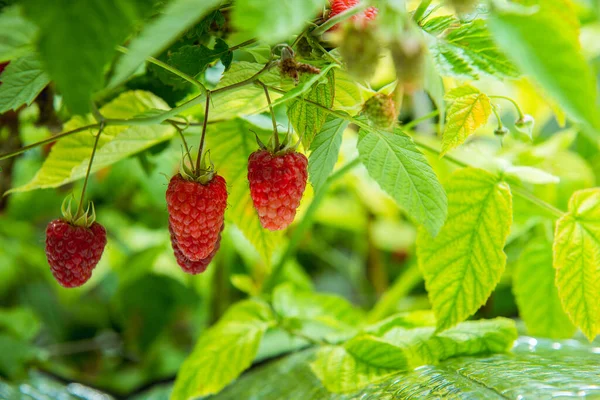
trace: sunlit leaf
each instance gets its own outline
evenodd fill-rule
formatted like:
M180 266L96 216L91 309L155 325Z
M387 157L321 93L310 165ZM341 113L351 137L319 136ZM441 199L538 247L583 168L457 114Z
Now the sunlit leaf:
M171 397L174 400L186 400L218 392L250 366L256 355L261 340L268 327L274 323L270 307L265 303L252 300L247 300L237 304L229 309L227 313L217 324L201 335L193 351L183 364L179 371Z
M492 106L489 97L471 85L466 84L447 92L445 99L451 103L447 110L446 125L443 135L441 156L461 144L480 127L486 123L492 111Z
M33 50L33 43L37 30L36 26L21 15L21 11L19 7L14 6L12 7L4 8L0 14L0 62L3 62L16 59Z
M61 139L54 145L51 152L40 169L30 182L25 185L12 189L11 192L18 192L44 188L57 187L79 179L85 176L95 139L96 129L83 131ZM98 145L91 172L95 172L161 142L172 138L175 132L170 125L140 125L138 126L107 126L99 138ZM105 117L118 119L131 118L150 109L167 109L168 107L164 101L149 92L137 91L133 91L124 93L99 110ZM65 131L96 123L91 114L84 117L75 117L65 124Z
M553 248L554 254L554 260L553 264L556 269L556 283L563 308L567 313L574 324L591 340L600 332L600 271L598 267L600 263L600 189L588 189L576 192L571 198L569 205L569 212L557 222Z
M424 276L429 297L438 322L438 330L448 329L472 315L483 305L499 281L506 265L506 256L503 250L512 222L512 197L508 185L486 171L472 168L457 170L451 177L446 187L448 195L448 219L437 237L433 238L424 230L420 230L417 241L417 251L419 266Z

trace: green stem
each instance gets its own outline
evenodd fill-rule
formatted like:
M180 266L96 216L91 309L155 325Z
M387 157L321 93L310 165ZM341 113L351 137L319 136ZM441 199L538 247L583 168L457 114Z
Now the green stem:
M70 131L64 132L59 134L43 140L23 147L15 151L8 153L0 155L0 160L7 159L13 157L40 146L57 141L57 140L88 129L98 128L101 124L97 123L77 128Z
M391 288L385 293L381 299L369 313L367 317L367 322L372 323L376 322L395 312L399 301L411 292L412 289L422 282L423 278L416 262L413 262L395 281Z
M147 57L145 60L160 67L176 75L194 85L201 89L205 94L207 90L203 84L194 78L175 68L164 62L157 59L153 57ZM117 46L117 50L125 54L126 54L130 51L125 47L121 46Z
M182 130L176 123L169 120L168 122L176 129L181 138L185 148L186 154L190 155L190 150Z
M565 214L564 212L552 205L540 199L529 192L522 187L515 184L510 184L511 190L512 193L528 201L542 209L546 211L557 219L562 218Z
M210 103L211 91L207 91L206 96L205 112L204 117L201 136L200 141L198 154L196 162L196 174L200 174L201 163L204 147L206 131L207 127L207 123L209 115L209 109Z
M502 122L495 105L492 104L492 108L491 106L492 111L494 114L497 120L498 125L498 129L502 129L503 127L503 126Z
M419 23L423 17L423 16L432 2L432 0L422 0L421 2L415 11L413 18L417 23Z
M316 193L303 218L293 231L287 246L278 263L274 266L273 270L263 285L263 291L267 291L273 289L281 274L287 260L295 251L305 233L310 227L313 221L313 216L324 198L328 188L330 187L332 183L340 178L360 163L359 159L356 158L346 164L331 175L324 184L320 190Z
M315 36L319 36L326 32L330 29L337 24L346 20L364 11L369 6L365 2L361 2L355 6L329 19L319 26L312 31L311 35Z
M99 129L95 139L91 155L87 169L82 190L79 204L78 209L76 215L74 219L77 220L83 213L83 206L85 194L92 166L96 151L100 136L104 129L105 125L104 121L101 121Z
M268 89L266 85L258 79L257 84L259 84L263 88L268 104L271 116L273 127L273 131L274 147L275 151L279 151L280 145L279 141L279 137L277 129L277 124L275 114L272 105Z
M342 65L342 62L329 53L319 42L318 40L311 40L311 44L317 48L319 50L328 58L333 62L339 65Z
M435 117L439 115L439 110L437 109L425 115L413 120L402 126L403 129L407 130L411 130L416 126L423 122Z
M518 114L519 118L520 119L521 119L525 116L524 115L516 101L506 96L496 95L490 95L489 98L493 98L502 99L511 102L515 108Z

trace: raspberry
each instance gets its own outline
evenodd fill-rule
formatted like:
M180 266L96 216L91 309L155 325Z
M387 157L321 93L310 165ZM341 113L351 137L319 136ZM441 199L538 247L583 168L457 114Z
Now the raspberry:
M374 96L367 100L363 106L362 112L376 128L390 128L395 123L397 116L396 106L392 97L381 93L374 94Z
M258 213L262 226L272 231L284 229L292 222L306 186L307 176L307 158L302 154L295 152L291 152L280 155L273 154L266 150L257 150L249 156L248 177L253 204Z
M173 249L174 255L178 264L182 269L186 273L194 275L204 272L216 254L220 247L221 235L219 232L218 238L214 248L207 258L205 258L198 261L190 261L181 251L175 238L173 230L171 224L169 224L169 230L171 237L171 244ZM224 226L222 224L220 232L224 231L223 230Z
M215 174L209 182L205 184L185 179L178 173L170 181L166 194L167 206L169 214L169 222L172 227L174 236L181 251L190 261L199 261L208 257L214 249L218 240L220 230L224 221L224 214L227 204L227 190L224 178Z
M101 257L106 244L106 232L103 226L95 222L88 228L81 226L75 226L62 219L57 219L49 223L46 232L46 255L53 275L60 285L68 288L80 286L90 279L93 271Z
M360 3L360 0L330 0L330 10L329 19L355 6ZM378 9L374 7L369 7L362 13L360 13L351 17L351 21L359 22L366 26L368 22L373 20L377 17Z

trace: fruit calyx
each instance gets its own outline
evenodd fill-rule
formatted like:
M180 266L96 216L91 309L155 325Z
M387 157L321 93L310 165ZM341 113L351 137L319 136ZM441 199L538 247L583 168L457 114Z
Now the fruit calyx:
M190 155L185 153L182 158L180 170L180 174L185 180L197 182L205 185L211 182L216 172L214 165L210 157L210 151L207 151L202 157L200 163L200 167L198 170L193 167L193 163ZM187 157L190 161L190 166L185 162Z
M81 211L78 209L74 214L71 210L72 202L75 196L71 195L64 199L61 208L61 212L63 216L64 221L68 222L70 225L83 227L90 228L94 223L96 219L96 215L94 206L93 202L89 202L86 211Z

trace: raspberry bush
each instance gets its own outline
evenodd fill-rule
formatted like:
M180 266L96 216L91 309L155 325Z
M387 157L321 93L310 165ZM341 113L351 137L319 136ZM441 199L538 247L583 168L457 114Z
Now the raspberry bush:
M295 371L307 381L297 383L291 398L365 398L388 387L399 398L408 397L391 382L415 379L415 367L437 365L449 374L440 396L477 397L490 376L516 386L521 376L532 377L522 391L544 399L547 387L562 393L595 390L593 363L576 365L577 370L551 371L553 365L570 364L559 351L536 363L541 372L527 375L529 359L509 356L514 344L553 339L552 349L592 340L600 333L600 191L596 188L600 123L597 103L598 48L593 35L600 25L600 15L592 2L564 0L420 0L232 0L84 0L19 0L0 3L0 311L0 392L18 398L39 373L91 386L117 397L150 398L160 392L171 399L232 398L264 371ZM472 391L455 381L461 361L483 364L477 375L459 378L486 381ZM256 398L276 398L284 392L282 387L264 387ZM433 397L438 379L429 377L419 388ZM501 388L487 393L513 394Z

